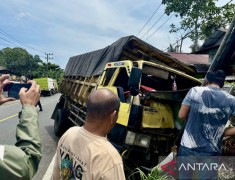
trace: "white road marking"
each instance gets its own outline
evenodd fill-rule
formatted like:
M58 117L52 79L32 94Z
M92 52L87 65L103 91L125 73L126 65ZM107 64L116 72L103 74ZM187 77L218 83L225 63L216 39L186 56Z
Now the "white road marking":
M0 147L0 158L3 162L4 152L4 146L2 144Z
M42 180L50 180L52 175L54 164L55 158L55 154L45 174Z

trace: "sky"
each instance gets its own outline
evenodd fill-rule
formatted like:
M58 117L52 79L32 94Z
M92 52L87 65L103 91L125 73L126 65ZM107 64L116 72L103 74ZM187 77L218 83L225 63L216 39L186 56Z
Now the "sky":
M171 23L179 24L180 19L174 16L170 16L164 15L164 10L165 6L161 4L161 0L95 0L91 1L83 0L42 0L38 1L34 0L8 0L6 1L0 0L2 2L0 8L1 25L0 28L0 49L7 47L20 47L27 50L31 55L39 55L42 60L46 63L46 54L54 54L49 56L49 62L57 64L64 70L70 57L103 48L111 44L120 38L125 36L134 35L161 50L165 51L169 44L174 44L184 32L175 34L169 33ZM190 52L189 46L193 43L189 40L185 40L183 46L183 52ZM219 5L225 5L229 0L219 0Z

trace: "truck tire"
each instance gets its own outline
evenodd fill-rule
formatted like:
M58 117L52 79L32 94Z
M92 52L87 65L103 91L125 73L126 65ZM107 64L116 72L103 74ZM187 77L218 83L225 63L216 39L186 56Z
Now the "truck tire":
M54 131L55 135L59 137L63 135L63 133L69 128L69 124L71 123L67 122L70 120L67 119L68 115L68 111L65 109L58 109L56 113L56 117L54 123Z

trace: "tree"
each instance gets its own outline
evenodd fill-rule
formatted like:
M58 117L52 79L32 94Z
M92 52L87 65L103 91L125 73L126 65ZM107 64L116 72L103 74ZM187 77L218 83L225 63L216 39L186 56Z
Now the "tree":
M54 64L53 64L49 62L48 65L48 70L49 74L48 72L49 77L54 78L52 79L57 79L58 82L58 79L62 76L60 75L64 72L63 71L58 65Z
M42 61L38 55L33 56L26 51L25 49L20 48L16 47L18 48L5 48L0 51L0 66L3 66L10 70L15 74L19 76L26 76L26 79L32 79L42 77L47 77L47 73L46 73L45 69L47 69L47 64ZM63 72L63 71L58 65L50 63L48 63L48 69L50 73L50 77L58 79Z
M32 56L24 49L20 48L16 47L18 48L4 48L2 51L2 59L5 66L5 67L13 72L18 75L24 75L27 77L31 76L30 75L30 71L32 70L32 65L34 65L34 63L32 59Z
M177 52L177 46L173 47L173 45L171 43L167 49L167 52Z
M168 15L175 12L175 16L180 16L181 20L180 24L181 26L177 28L174 23L173 25L172 23L170 32L176 32L181 29L188 33L188 37L195 43L191 46L194 51L198 50L199 45L198 44L199 39L203 40L210 36L212 32L221 27L225 28L231 22L234 15L235 8L235 4L232 4L231 1L225 5L221 7L216 6L215 2L219 1L217 0L162 0L162 4L166 5L165 12Z

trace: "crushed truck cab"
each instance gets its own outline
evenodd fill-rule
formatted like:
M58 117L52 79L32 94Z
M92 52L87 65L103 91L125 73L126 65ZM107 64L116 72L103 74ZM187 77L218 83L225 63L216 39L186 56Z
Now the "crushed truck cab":
M141 166L152 167L158 164L158 160L159 156L168 155L174 143L177 134L181 127L182 123L178 118L178 112L182 101L189 89L193 86L201 85L202 82L185 72L192 72L190 67L177 61L168 55L151 46L151 50L145 49L145 53L149 50L149 60L134 58L133 54L140 51L138 48L149 48L146 43L135 37L131 36L115 43L107 48L93 52L77 56L71 57L66 67L64 76L60 84L60 88L61 96L52 115L52 119L55 119L54 126L55 134L59 136L63 134L67 129L73 125L81 126L85 123L86 109L86 102L90 93L96 89L101 88L107 88L114 92L120 99L121 103L119 116L116 124L108 135L108 139L113 144L123 157L124 165L126 170ZM127 52L123 49L128 49L129 56L133 59L122 59L122 55L126 58ZM160 52L163 58L154 59L153 54L155 55ZM131 57L130 50L131 46L133 51ZM119 43L120 48L114 48ZM161 62L160 59L167 62L168 64ZM131 43L138 47L135 49ZM119 59L114 61L117 55ZM139 46L135 44L139 42ZM119 55L116 53L118 49Z

